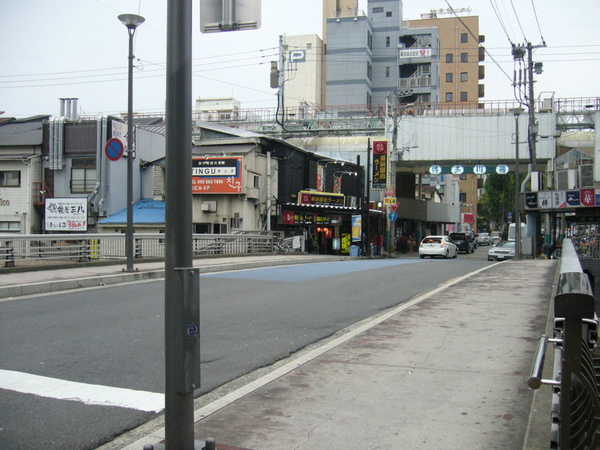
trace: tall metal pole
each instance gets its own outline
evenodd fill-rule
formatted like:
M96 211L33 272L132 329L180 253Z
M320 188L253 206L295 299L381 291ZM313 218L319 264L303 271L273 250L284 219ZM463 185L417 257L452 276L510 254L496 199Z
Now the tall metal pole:
M193 268L192 241L192 74L191 66L192 6L191 0L169 0L167 6L167 75L166 98L166 192L165 241L165 426L166 448L171 449L194 449L194 422L193 411L194 389L199 387L199 275Z
M133 122L133 44L136 27L143 23L145 19L141 16L130 14L123 14L118 17L121 22L127 27L129 38L128 67L128 108L127 131L127 206L126 204L127 215L125 253L126 253L126 271L131 272L134 270L134 250L133 227L133 160L135 156L133 135L134 131Z
M520 191L519 178L519 170L520 172L519 163L519 116L524 110L521 108L514 108L509 111L515 116L515 217L514 221L515 225L515 259L521 259L521 235L520 218L519 195Z

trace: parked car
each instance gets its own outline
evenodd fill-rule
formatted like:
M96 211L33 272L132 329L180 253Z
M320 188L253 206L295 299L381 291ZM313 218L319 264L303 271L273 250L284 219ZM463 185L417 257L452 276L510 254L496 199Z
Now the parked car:
M483 232L476 235L476 244L479 245L492 245L492 239L490 233Z
M454 242L457 247L459 252L463 252L467 254L470 253L474 253L475 248L475 244L471 237L468 233L462 232L458 232L454 233L449 234L450 239Z
M510 259L514 258L515 254L515 241L504 240L498 243L488 251L488 261L501 260Z
M441 256L448 259L449 257L456 258L458 253L457 245L447 236L428 236L421 240L419 247L419 255L422 260L426 256L433 258L436 256Z

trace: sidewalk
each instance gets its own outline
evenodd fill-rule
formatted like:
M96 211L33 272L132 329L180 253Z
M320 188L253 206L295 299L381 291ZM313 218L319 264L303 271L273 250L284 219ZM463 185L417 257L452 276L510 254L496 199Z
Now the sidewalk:
M550 411L551 389L545 386L534 392L526 387L538 337L547 330L556 260L527 260L500 263L448 283L429 293L337 334L325 344L320 343L259 374L232 383L196 400L195 435L200 442L212 436L219 450L248 449L265 450L306 449L478 449L482 448L523 449L548 448L550 437ZM156 444L165 438L162 417L103 447L112 448L140 449L146 444ZM547 357L546 369L551 370L553 358Z

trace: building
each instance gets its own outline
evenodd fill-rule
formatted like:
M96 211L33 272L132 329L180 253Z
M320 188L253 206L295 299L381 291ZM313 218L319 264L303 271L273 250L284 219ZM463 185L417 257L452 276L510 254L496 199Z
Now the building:
M479 83L485 78L484 66L479 63L485 60L485 50L479 45L485 41L485 37L479 34L479 16L466 16L438 17L438 13L423 14L421 20L404 20L403 36L400 40L407 44L410 35L420 29L436 29L439 36L439 44L438 53L440 78L438 84L442 109L456 109L475 108L479 107L478 100L485 95L484 85ZM409 81L401 74L401 88L411 87ZM427 47L427 42L418 45L420 50ZM404 58L400 57L401 68L405 67ZM404 51L400 49L401 57Z
M42 230L43 202L45 189L43 175L43 155L42 150L44 139L43 125L49 116L36 116L22 119L17 119L10 117L0 118L0 233L18 233L25 234L38 233Z
M323 72L324 48L322 40L316 35L302 35L298 36L284 36L284 43L285 77L283 81L284 85L284 105L287 110L297 108L300 116L305 115L309 106L319 108L325 104L324 93L322 88Z

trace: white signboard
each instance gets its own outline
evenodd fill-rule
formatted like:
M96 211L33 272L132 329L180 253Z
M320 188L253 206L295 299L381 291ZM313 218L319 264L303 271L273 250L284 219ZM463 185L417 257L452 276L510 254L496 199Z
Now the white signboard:
M45 198L45 230L58 232L73 231L87 231L87 198Z

